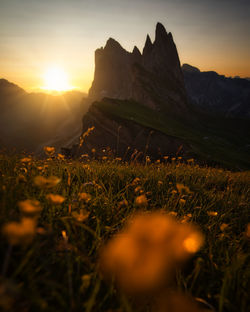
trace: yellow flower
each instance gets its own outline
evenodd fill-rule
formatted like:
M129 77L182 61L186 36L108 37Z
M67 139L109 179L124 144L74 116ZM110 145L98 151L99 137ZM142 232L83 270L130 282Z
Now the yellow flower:
M57 194L47 194L46 197L48 200L54 204L62 204L65 200L66 199L62 196Z
M177 182L176 187L177 189L180 194L186 194L190 193L190 189L186 186L184 184L178 183Z
M74 212L76 211L72 212L72 214L73 218L79 222L81 222L85 221L88 217L90 213L85 211L86 210L81 209L80 212L81 213Z
M137 197L136 196L135 203L136 205L141 207L145 207L149 204L148 203L146 196L143 194L141 195Z
M28 199L29 200L26 200L18 202L18 204L19 208L22 213L31 214L38 214L40 213L42 209L40 205L40 202L36 200L32 200Z
M220 230L223 231L228 227L228 224L222 223L220 227Z
M49 156L52 156L55 152L55 147L46 146L43 148L45 153Z
M10 222L4 225L2 229L3 234L7 237L8 240L11 245L24 244L30 244L33 239L35 235L36 231L36 219L32 218L23 217L20 222Z
M58 153L57 155L57 159L60 160L64 160L65 158L66 157L62 154Z
M172 272L187 259L200 249L203 243L203 237L199 231L194 227L190 225L185 225L178 223L173 219L165 214L160 212L139 214L130 219L122 231L111 239L103 249L100 256L100 267L104 276L109 279L114 278L123 291L130 293L148 293L157 290L164 285L165 286L171 283Z
M46 178L42 176L36 176L34 179L34 184L39 187L42 188L52 188L56 186L56 185L62 180L55 176L51 176L47 178Z
M84 193L80 193L78 194L79 200L85 201L83 202L88 203L91 199L91 195L87 193L86 193L82 192Z
M26 158L22 158L21 161L21 162L26 163L28 163L32 161L32 158L28 157L24 157Z
M179 201L180 204L183 205L186 203L186 200L185 200L181 198Z
M210 216L217 216L218 214L218 212L212 211L207 211L207 215Z

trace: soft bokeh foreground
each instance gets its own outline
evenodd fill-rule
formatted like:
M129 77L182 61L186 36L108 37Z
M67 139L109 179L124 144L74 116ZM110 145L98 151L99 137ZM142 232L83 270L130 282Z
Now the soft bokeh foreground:
M111 158L104 149L102 158L98 160L83 154L82 161L68 161L51 147L46 147L47 158L39 161L28 155L8 156L0 153L0 209L1 242L0 311L7 311L136 311L169 312L186 311L247 311L249 271L249 245L250 231L249 220L250 172L234 172L197 166L194 160L184 161L180 157L171 159L166 157L152 164L147 157L144 165L133 162L125 163L119 158Z

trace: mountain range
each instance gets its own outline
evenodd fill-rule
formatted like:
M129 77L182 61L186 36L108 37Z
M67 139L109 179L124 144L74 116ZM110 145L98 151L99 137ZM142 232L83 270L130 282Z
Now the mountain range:
M78 157L82 154L89 153L94 148L101 157L103 148L108 147L116 156L129 158L136 153L138 159L143 159L147 156L156 159L166 156L172 157L181 156L185 158L194 157L201 161L238 168L249 168L250 129L249 124L249 99L250 85L246 79L232 79L223 77L213 72L201 72L196 68L186 64L181 68L177 50L171 33L167 32L162 24L158 23L156 27L154 43L148 35L142 52L135 46L131 53L126 51L118 42L111 38L107 42L104 48L97 49L95 53L95 70L94 79L88 97L92 103L87 114L83 118L83 128L82 133L86 133L89 128L95 127L94 131L86 138L83 145L76 144L70 149L64 149L65 153L72 157Z
M95 69L94 78L88 96L82 100L83 94L75 92L67 93L62 97L27 92L15 85L3 79L0 80L0 107L1 111L0 122L1 145L40 152L44 145L52 145L62 149L67 156L77 158L95 149L95 156L103 157L103 148L116 156L124 159L135 158L142 161L147 156L153 160L163 158L180 156L184 158L195 158L200 162L240 169L249 169L250 133L250 82L246 79L225 77L214 72L201 72L198 68L185 64L181 67L177 49L172 36L160 22L156 26L154 42L148 35L142 52L135 46L132 52L127 52L114 38L109 38L105 46L95 51ZM94 130L88 133L89 128Z
M42 151L44 145L52 145L58 148L70 142L81 135L81 120L83 115L87 110L87 106L83 105L84 93L74 91L65 93L59 96L42 93L28 93L24 90L16 85L4 79L0 79L0 147L19 152L24 150L38 154Z

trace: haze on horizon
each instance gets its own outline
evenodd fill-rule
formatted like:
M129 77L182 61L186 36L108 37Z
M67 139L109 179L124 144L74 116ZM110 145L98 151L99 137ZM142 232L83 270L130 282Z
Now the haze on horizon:
M42 0L0 0L0 78L5 78L30 91L40 88L43 84L43 74L51 66L59 66L63 68L68 76L70 84L87 93L92 81L94 70L94 51L98 48L105 45L107 38L112 37L130 52L135 44L141 51L148 33L153 41L155 26L158 21L164 24L166 30L172 32L178 50L181 63L188 63L199 68L203 71L214 70L227 76L233 76L250 77L250 0L157 0L153 1L147 0Z

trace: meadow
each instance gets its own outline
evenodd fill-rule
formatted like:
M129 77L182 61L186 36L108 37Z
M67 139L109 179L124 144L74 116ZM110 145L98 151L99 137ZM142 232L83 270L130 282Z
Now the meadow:
M154 217L154 212L158 212L173 219L176 227L193 225L201 233L202 241L182 266L171 266L173 276L164 291L170 294L182 293L204 303L208 310L225 311L247 311L250 269L249 268L249 250L250 228L249 222L250 180L250 172L234 172L219 168L201 167L192 159L186 162L180 158L165 158L154 163L148 160L144 163L124 162L119 158L115 159L104 153L100 160L91 159L86 154L80 161L64 159L63 155L55 155L53 149L47 149L48 157L42 160L28 155L0 155L0 225L1 229L0 296L0 311L110 311L181 311L173 305L167 310L152 308L152 301L157 293L136 295L119 287L114 279L105 277L105 271L100 270L100 255L107 243L115 234L119 233L131 216L138 212ZM195 311L184 304L183 311ZM177 243L169 253L175 253ZM124 254L124 262L128 255Z

